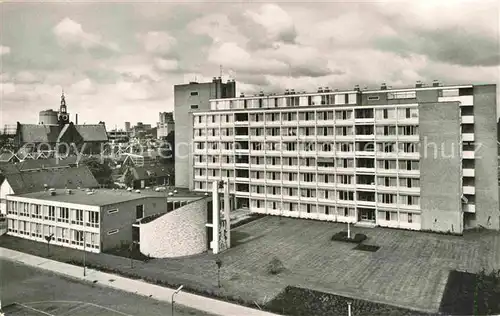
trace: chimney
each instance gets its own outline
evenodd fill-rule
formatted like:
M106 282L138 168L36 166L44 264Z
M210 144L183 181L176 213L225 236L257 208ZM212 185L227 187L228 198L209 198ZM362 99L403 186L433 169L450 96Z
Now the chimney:
M48 185L46 184L44 184L44 191L47 191L48 189Z
M439 87L440 86L440 82L437 80L433 80L432 86L435 87Z
M379 88L382 90L387 90L387 87L385 83L382 83L381 87Z
M422 88L423 86L422 82L421 81L417 81L415 85L415 88Z
M75 114L75 125L78 125L78 114Z
M56 192L54 191L50 191L50 195L53 196L57 195L56 194Z
M360 91L360 89L359 85L355 85L354 90L356 91Z

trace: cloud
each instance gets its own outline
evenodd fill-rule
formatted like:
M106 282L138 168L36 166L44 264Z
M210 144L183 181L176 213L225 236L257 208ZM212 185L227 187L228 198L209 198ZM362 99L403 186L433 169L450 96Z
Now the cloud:
M145 51L150 53L157 54L166 54L171 53L177 42L176 39L165 32L153 31L138 35L139 40L141 41Z
M79 95L83 95L95 93L97 91L95 86L89 78L85 78L71 85L68 91L69 93Z
M166 59L160 58L156 58L154 62L154 64L157 69L161 71L167 71L165 72L177 70L179 66L177 60Z
M6 46L4 46L0 45L0 56L10 54L11 50L10 47Z
M21 71L15 75L14 80L17 83L32 83L43 82L43 79L38 76L37 76L31 72L27 71Z
M275 41L279 41L287 43L294 43L297 34L293 20L288 13L279 6L275 4L263 4L257 12L249 10L245 12L245 16L264 29L268 40Z
M56 36L59 43L64 47L70 46L74 46L81 47L85 49L106 47L105 48L113 50L118 50L118 46L113 43L105 43L99 35L86 32L83 30L82 25L69 18L66 17L57 24L53 29L53 31Z

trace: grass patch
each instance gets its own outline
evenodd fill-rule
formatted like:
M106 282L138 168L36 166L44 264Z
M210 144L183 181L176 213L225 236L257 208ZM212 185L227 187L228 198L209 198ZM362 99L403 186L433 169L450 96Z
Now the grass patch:
M266 308L276 313L280 313L284 315L297 316L322 315L348 315L348 302L352 303L352 315L376 315L385 316L389 315L398 316L415 316L432 315L429 314L378 303L374 303L363 300L353 299L346 297L317 291L291 286L289 286L272 300L266 304Z
M132 244L132 249L130 249L130 246L126 244L122 244L121 246L111 249L105 251L104 253L106 253L117 256L125 258L132 258L133 260L137 260L141 261L146 262L152 259L154 259L140 252L140 249L138 244Z
M358 244L355 248L352 249L357 250L372 252L376 252L380 247L379 246L371 245L362 244Z
M447 284L441 301L440 312L447 315L496 315L500 314L500 270L487 274L483 271L477 274L457 271L451 271L449 275Z

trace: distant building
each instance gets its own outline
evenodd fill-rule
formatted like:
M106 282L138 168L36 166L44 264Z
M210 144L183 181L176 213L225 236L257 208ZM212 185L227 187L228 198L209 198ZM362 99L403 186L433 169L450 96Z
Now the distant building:
M393 89L383 84L379 89L367 90L355 89L344 91L321 88L313 92L301 93L290 90L278 95L242 96L238 98L218 98L210 100L208 109L191 113L193 118L182 121L194 124L192 134L186 143L193 144L194 156L186 161L192 164L189 172L176 166L176 180L183 181L187 178L178 176L190 174L190 184L195 191L211 192L212 180L227 180L237 208L246 206L252 212L357 224L460 234L466 229L479 227L500 230L499 196L497 175L498 161L497 134L497 85L462 85L442 86L438 81L427 87L418 81L415 87ZM181 125L176 121L176 129Z
M103 145L108 141L105 124L87 125L75 125L70 121L64 94L61 97L61 103L59 112L57 125L41 124L25 124L17 123L16 134L14 138L14 145L18 150L22 148L24 154L43 151L48 152L52 152L56 151L64 153L78 151L79 153L92 154L100 153Z
M130 136L130 132L129 132L125 130L116 130L116 129L107 132L108 139L110 142L117 143L125 143L129 142Z
M170 181L170 177L171 177L169 168L165 166L140 166L135 167L131 167L126 169L123 175L123 180L127 179L129 172L132 177L132 189L142 189L146 187L159 186L167 186L171 185Z
M176 148L175 155L175 159L176 187L189 188L192 170L190 167L190 161L192 161L191 151L192 137L192 117L189 115L192 113L210 111L209 99L232 98L236 97L236 82L229 79L227 83L223 83L221 78L214 77L212 81L204 83L192 82L188 84L174 85L174 110L175 132L175 144Z
M152 126L151 124L145 124L141 122L137 122L137 123L131 130L131 137L138 138L145 138L149 135L151 134Z
M159 121L157 124L157 138L160 139L166 139L169 133L175 130L175 125L174 116L172 112L160 112L159 115Z
M131 123L129 122L125 122L125 130L126 132L130 132L131 130Z
M49 110L40 111L39 116L39 124L46 125L58 125L59 123L58 112L55 111L51 109L47 109Z

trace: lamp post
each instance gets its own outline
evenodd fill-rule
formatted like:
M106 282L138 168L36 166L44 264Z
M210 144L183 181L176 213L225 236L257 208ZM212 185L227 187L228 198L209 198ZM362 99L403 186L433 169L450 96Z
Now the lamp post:
M348 316L351 316L351 306L352 302L348 302L347 305L348 303Z
M218 257L215 262L217 266L217 275L218 285L219 289L221 287L220 280L220 269L222 265L222 262Z
M132 269L133 267L133 253L132 255L134 243L133 241L129 246L129 251L130 263Z
M182 284L177 290L173 292L171 299L172 316L174 316L174 296L180 292L182 290L183 286Z
M52 232L52 234L45 236L45 240L47 241L47 257L51 256L50 255L50 242L53 238L54 234Z

